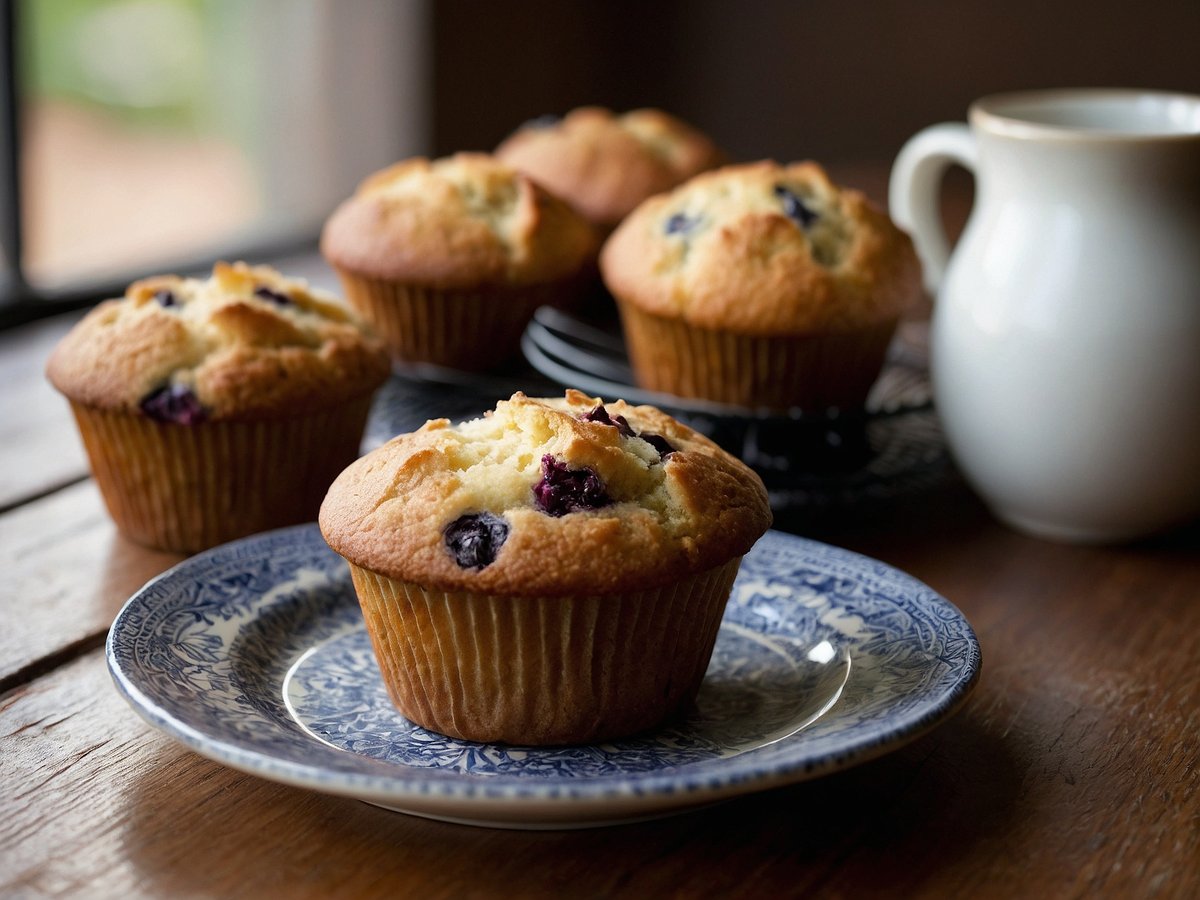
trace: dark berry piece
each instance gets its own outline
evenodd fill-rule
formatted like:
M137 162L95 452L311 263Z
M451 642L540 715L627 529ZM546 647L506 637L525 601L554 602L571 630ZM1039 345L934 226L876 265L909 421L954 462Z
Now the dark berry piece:
M165 308L174 307L178 305L178 299L174 293L168 289L162 289L155 293L154 300L161 306Z
M510 526L503 518L485 512L464 515L450 523L444 530L445 544L459 566L464 569L481 569L493 562L507 538Z
M650 444L658 451L661 459L665 459L670 454L676 452L676 449L668 442L666 438L660 435L651 433L643 433L638 437Z
M282 306L291 305L292 299L286 295L264 286L259 286L254 289L253 295L262 299L267 300Z
M690 217L684 213L680 212L674 214L668 218L664 225L664 231L666 235L681 234L686 234L692 231L700 221L699 217Z
M603 405L599 405L581 416L584 421L595 422L611 426L613 423L606 409Z
M205 420L207 413L191 389L185 385L177 384L162 387L147 395L140 403L141 410L149 417L160 422L193 425Z
M784 213L803 229L807 229L818 219L818 214L811 209L794 193L784 185L775 185L774 194L781 202Z
M617 428L621 435L631 437L636 435L625 418L621 416L611 417L604 406L600 405L582 416L583 421L596 422Z
M552 517L559 517L575 511L600 508L613 503L600 477L591 468L571 469L548 454L542 457L542 479L532 488L537 506Z

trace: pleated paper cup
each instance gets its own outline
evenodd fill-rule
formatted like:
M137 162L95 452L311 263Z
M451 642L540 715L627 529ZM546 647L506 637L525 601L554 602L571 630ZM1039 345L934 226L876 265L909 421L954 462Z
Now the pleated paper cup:
M352 577L384 681L395 705L404 716L424 728L465 740L531 745L556 745L597 742L637 733L661 723L693 701L710 660L717 632L741 560L736 559L663 588L613 595L537 597L439 591L383 576L350 563Z
M542 305L570 303L579 289L571 279L558 282L507 286L487 285L466 289L435 288L420 284L369 278L339 269L339 275L347 300L387 343L393 356L401 361L427 363L468 371L479 371L494 367L517 353L522 335L535 310Z
M647 390L753 408L764 408L784 411L794 408L811 413L862 408L882 368L898 320L854 330L798 335L767 336L747 335L695 327L687 323L650 314L617 299L630 360L638 385Z
M295 417L255 421L207 421L191 425L158 422L136 413L108 411L73 402L72 407L100 492L118 529L132 541L154 548L190 554L248 534L315 519L328 485L357 455L370 404L370 395L343 405Z

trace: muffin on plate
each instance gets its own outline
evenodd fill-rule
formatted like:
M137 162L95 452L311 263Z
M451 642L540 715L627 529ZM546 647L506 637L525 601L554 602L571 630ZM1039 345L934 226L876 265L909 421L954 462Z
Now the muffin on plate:
M624 221L601 250L602 278L618 302L630 358L638 383L646 389L744 407L810 412L861 407L884 362L886 351L899 319L922 303L920 269L911 240L859 192L835 186L816 163L785 164L767 161L724 168L697 176L672 192L649 199Z
M653 407L602 402L570 389L562 399L531 399L518 392L483 418L453 425L443 418L400 436L353 463L331 486L320 512L320 527L329 545L347 560L385 683L399 711L418 725L462 739L536 745L595 742L649 729L689 703L699 688L741 558L771 524L764 484L750 469L703 437Z
M600 107L581 107L561 118L545 117L526 123L499 145L495 156L529 175L569 202L605 236L644 199L672 188L696 174L720 165L726 157L706 135L675 117L656 109L638 109L619 115Z
M161 276L132 283L123 298L106 301L90 312L58 344L47 363L48 380L69 399L99 488L118 529L135 542L161 549L191 553L250 533L313 519L330 481L357 455L373 391L385 380L391 367L384 346L336 299L266 267L218 263L208 280Z
M398 359L473 371L493 367L515 353L523 330L537 306L558 302L577 289L578 278L595 253L596 239L588 225L570 206L512 168L484 154L462 153L438 160L410 159L368 177L327 221L321 239L321 251L339 275L349 302L376 327Z

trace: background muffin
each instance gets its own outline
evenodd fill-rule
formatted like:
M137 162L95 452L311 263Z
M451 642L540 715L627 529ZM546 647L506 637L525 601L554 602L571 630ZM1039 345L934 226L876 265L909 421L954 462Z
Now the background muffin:
M162 276L133 283L123 299L100 303L59 343L48 362L47 376L70 401L98 484L117 526L133 541L160 548L190 553L245 534L314 518L328 484L357 454L373 390L386 378L390 367L382 342L364 333L358 320L334 299L267 268L217 263L209 280Z
M647 389L749 407L819 411L860 407L878 374L899 317L921 304L920 267L909 238L859 192L836 187L815 162L786 165L761 162L729 167L701 175L670 193L648 200L628 217L605 245L601 257L602 276L618 302L631 361L639 384Z
M350 466L332 486L320 512L321 529L332 548L348 560L388 690L402 713L424 727L471 740L539 744L597 741L649 728L692 699L703 675L740 558L771 524L765 489L756 474L712 443L654 408L602 402L570 390L563 399L535 400L518 393L486 417L454 426L442 419L395 439Z
M526 173L558 195L568 201L606 235L644 199L670 189L689 178L724 162L724 156L708 137L673 116L656 109L639 109L619 115L601 107L585 107L574 110L561 119L550 117L526 123L498 147L495 156Z
M513 169L484 154L461 154L430 162L422 158L405 161L366 178L354 196L340 206L324 227L320 249L339 275L349 301L374 324L399 360L482 370L515 353L523 330L535 308L575 289L575 280L595 251L595 238L586 222L566 204Z

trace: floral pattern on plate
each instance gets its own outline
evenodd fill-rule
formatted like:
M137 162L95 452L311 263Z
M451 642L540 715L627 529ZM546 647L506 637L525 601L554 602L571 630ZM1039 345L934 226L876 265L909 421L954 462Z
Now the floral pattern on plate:
M314 525L306 525L246 538L191 558L147 585L128 602L110 630L107 653L115 683L137 711L152 724L212 759L257 775L423 815L482 824L540 828L601 824L666 813L829 772L875 756L916 737L958 707L978 677L981 653L971 627L952 605L915 579L867 557L778 532L769 532L744 559L700 695L689 714L646 735L598 745L546 749L479 744L449 738L417 727L400 716L386 697L344 562L328 549Z

